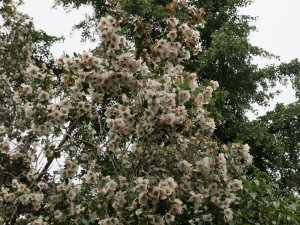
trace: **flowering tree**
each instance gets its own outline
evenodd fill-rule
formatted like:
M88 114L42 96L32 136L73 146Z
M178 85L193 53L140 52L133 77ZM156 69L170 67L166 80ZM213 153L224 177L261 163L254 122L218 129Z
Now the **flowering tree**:
M168 6L186 12L186 21L178 21L170 9L165 28L157 31L160 35L153 41L146 34L157 27L148 27L141 17L128 17L120 12L116 2L110 1L110 15L101 18L98 27L101 43L94 52L86 52L70 57L66 55L57 60L58 73L44 66L38 68L31 59L31 35L32 25L26 16L17 12L14 2L8 0L2 3L1 14L4 21L1 37L0 87L2 91L0 97L1 115L3 119L0 123L0 186L0 224L202 224L207 223L220 224L229 223L235 218L231 208L243 186L242 179L246 181L243 171L252 161L248 145L233 144L226 146L219 143L211 137L216 125L205 108L219 84L213 80L206 86L197 84L197 74L185 71L182 63L199 52L200 33L195 28L201 25L203 10L180 3L173 3ZM146 38L141 46L137 46L123 35L132 28L138 37Z
M276 57L250 42L250 33L257 31L253 24L255 18L241 13L241 9L249 6L254 1L244 0L232 0L228 1L212 0L190 0L185 3L203 8L205 25L197 28L201 34L201 43L202 49L201 54L195 55L182 63L187 71L196 72L198 76L198 82L202 83L211 80L217 80L220 86L207 108L215 120L216 128L214 135L225 143L234 142L249 143L254 161L254 165L262 171L267 172L276 182L280 182L281 192L288 196L296 190L299 185L298 178L299 170L297 154L298 148L292 147L298 145L296 136L297 130L288 124L289 119L281 124L285 126L277 126L276 131L270 125L272 118L258 118L254 121L249 121L246 112L253 109L253 102L265 108L276 93L270 90L276 87L279 81L282 85L286 85L286 80L291 80L296 93L299 88L299 78L300 64L296 59L288 63L282 63L278 66L269 65L262 68L252 61L253 57L259 57L277 61ZM127 0L118 0L119 7L130 17L142 16L142 22L147 22L148 27L155 26L164 28L168 10L172 10L171 4L174 0L137 0L133 1ZM56 4L62 6L68 10L73 10L87 4L93 9L93 13L86 15L85 19L73 27L82 31L82 38L94 41L97 34L96 28L98 21L110 8L106 0L54 0ZM139 50L138 31L133 33L134 29L129 29L125 32L130 40L134 37L135 47ZM185 11L176 10L175 15L181 21L185 21ZM155 39L159 33L159 29L152 29L150 33L146 32L149 37ZM278 133L287 133L290 127L293 131L289 135L288 139L284 138L278 138ZM274 111L276 120L281 116ZM286 114L291 114L291 110L286 110ZM298 116L295 110L292 116ZM147 39L141 37L141 41ZM282 155L288 156L283 158Z

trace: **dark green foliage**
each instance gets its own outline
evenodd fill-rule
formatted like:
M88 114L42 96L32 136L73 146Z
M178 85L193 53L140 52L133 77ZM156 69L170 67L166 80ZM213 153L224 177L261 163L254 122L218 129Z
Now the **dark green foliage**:
M50 51L50 47L56 42L64 40L63 39L63 37L57 37L49 35L45 32L41 30L33 30L32 34L33 48L33 58L34 60L37 64L38 65L42 63L50 64L52 65L54 61L53 57Z
M243 179L244 188L239 194L238 200L232 208L235 210L236 218L228 224L237 224L249 225L251 224L264 225L275 224L273 225L290 224L298 224L300 219L298 215L299 211L299 200L293 196L276 196L272 194L278 192L280 188L277 183L272 183L267 173L255 171L250 175Z
M272 55L257 47L250 44L248 37L250 33L256 29L248 23L255 18L248 16L238 14L238 7L245 6L251 1L242 1L238 0L234 1L218 1L210 0L197 3L205 8L206 12L204 16L206 23L205 27L200 30L202 39L203 51L191 66L198 71L200 81L215 80L219 82L221 89L220 93L214 98L214 104L210 106L209 111L213 112L214 116L217 120L217 129L215 134L224 142L230 142L236 139L236 134L242 132L239 125L246 122L245 111L251 109L251 103L255 102L260 105L266 103L271 96L267 92L268 87L266 84L267 81L273 84L277 81L277 77L270 77L267 70L260 70L252 61L253 57L259 56L264 57L272 57ZM262 90L258 91L261 86Z
M300 168L299 161L300 153L299 149L300 145L300 104L299 101L285 106L282 104L278 104L274 110L261 117L256 121L249 124L248 128L240 138L252 145L256 163L262 169L267 168L273 175L278 177L281 182L281 192L287 191L300 193Z

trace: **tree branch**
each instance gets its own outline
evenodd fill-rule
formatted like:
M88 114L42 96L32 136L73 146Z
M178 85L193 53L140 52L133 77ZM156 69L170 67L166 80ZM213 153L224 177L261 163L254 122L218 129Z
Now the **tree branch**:
M75 128L79 121L79 118L73 122L74 123L70 125L68 130L64 137L59 144L56 149L60 149L65 143L68 139L69 139L70 135ZM47 171L51 165L55 157L50 157L47 162L46 164L39 175L32 184L33 187L34 183L39 182L43 176Z
M46 164L39 175L38 176L32 183L30 187L31 190L35 190L34 184L35 184L41 180L43 176L47 171L51 165L55 157L51 156L53 157L49 157L47 162ZM69 127L66 134L65 134L63 138L59 144L56 149L60 149L66 142L69 139L70 135L76 127L78 123L80 118L79 118L75 120ZM11 225L15 225L16 223L17 218L19 215L22 206L23 205L19 202L16 207L12 216L9 223Z

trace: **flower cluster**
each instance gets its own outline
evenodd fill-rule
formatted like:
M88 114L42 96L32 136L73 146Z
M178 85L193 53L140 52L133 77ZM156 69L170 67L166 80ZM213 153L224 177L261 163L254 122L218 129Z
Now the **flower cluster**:
M72 58L64 55L56 61L61 72L56 75L53 71L30 64L25 77L14 92L11 105L17 109L18 136L11 135L15 130L0 124L0 156L8 161L3 165L6 169L16 166L15 171L1 179L0 207L5 223L12 224L18 221L29 224L76 224L94 222L105 225L114 224L175 224L179 221L194 224L199 221L211 221L218 220L220 216L225 223L233 219L233 213L230 206L235 200L236 192L244 188L239 176L246 167L251 164L252 158L249 153L249 146L236 144L228 147L214 141L211 135L215 129L215 123L206 109L214 91L218 88L218 82L212 81L205 85L197 83L197 73L186 72L181 63L185 60L189 60L199 46L200 39L199 34L192 22L182 22L172 16L166 20L167 26L161 33L161 38L150 43L147 49L143 49L142 54L138 53L133 43L127 41L123 32L130 21L118 20L118 15L101 18L98 27L101 43L101 47L93 52L85 52ZM39 167L39 155L44 156L44 162ZM50 170L56 159L58 162L55 169Z

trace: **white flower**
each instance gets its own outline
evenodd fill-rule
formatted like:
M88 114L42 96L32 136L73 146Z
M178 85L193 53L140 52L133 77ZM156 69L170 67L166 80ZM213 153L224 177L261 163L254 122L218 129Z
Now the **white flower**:
M48 92L42 90L38 96L38 98L40 101L44 101L49 100L50 96Z
M105 186L106 187L108 191L115 191L118 185L117 184L115 181L111 180L112 181L107 182Z
M187 161L185 160L180 161L177 165L178 169L182 172L188 173L192 168L192 164L191 164Z
M108 23L108 19L104 17L101 17L100 22L98 24L98 28L101 32L106 26L107 28Z
M5 126L1 125L0 128L0 134L2 134L6 132L6 130Z
M212 96L213 88L209 86L208 85L205 89L203 96L204 96L204 104L208 104Z
M156 225L163 225L164 223L164 217L156 215L149 215L148 218L150 219L150 223Z
M185 60L189 59L190 57L190 51L189 51L184 48L183 48L180 53L180 59Z
M210 170L210 165L211 161L209 157L205 157L201 160L196 162L196 171L199 172L203 172L201 171L208 173Z
M67 195L67 196L70 200L74 200L76 196L76 192L74 190L70 190Z
M194 202L195 204L196 205L200 204L204 202L203 199L203 198L202 194L195 194L195 192L192 192L190 193L191 195L188 201L190 202Z
M204 215L203 215L202 219L203 217L203 221L212 221L213 219L212 214L206 214Z
M174 17L171 17L167 19L167 22L173 27L177 26L179 22L179 20L178 19Z
M41 80L44 80L46 76L45 74L41 72L37 72L35 76L37 78Z
M215 204L217 206L219 206L221 203L220 197L212 196L211 198L211 202Z
M247 165L251 165L252 164L253 156L251 156L249 152L250 148L248 144L244 144L246 145L243 145L243 147L241 151L242 153L242 155L245 160Z
M4 193L3 200L6 202L12 202L14 200L15 196L13 193L6 193L5 195Z
M0 152L5 154L9 153L10 148L10 144L8 140L4 139L6 140L4 140L1 142L0 143L0 150L1 148Z
M190 99L191 95L189 91L187 90L181 90L183 91L179 91L178 95L179 105L181 105L188 101Z
M210 81L210 85L212 86L213 90L215 90L219 87L219 83L216 81Z
M127 202L126 197L126 193L128 192L124 191L120 191L116 192L115 196L116 202L115 200L115 205L118 207L123 207L123 205Z
M209 189L207 188L201 187L199 190L199 191L202 195L202 196L206 198L209 197Z
M19 103L21 103L21 97L19 92L15 92L13 98L14 102Z
M167 35L168 39L169 37L171 41L174 41L176 39L177 35L177 31L174 29L175 30L171 30Z
M31 193L30 195L30 199L35 202L40 202L44 199L44 195L41 193Z
M43 221L43 217L41 215L40 217L33 221L32 224L33 225L47 225L48 223Z
M174 221L175 220L175 216L169 213L166 213L164 217L167 223L170 223Z
M233 213L231 209L230 208L226 208L225 210L224 208L224 217L225 221L231 221L233 218Z
M176 118L174 113L167 113L169 114L165 114L161 115L161 120L163 123L172 125L174 122Z
M141 194L146 193L147 193L148 189L147 191L147 184L139 183L141 184L138 184L135 188L138 193L143 193Z
M93 54L90 52L84 52L82 55L82 57L83 61L88 62L93 59Z
M54 218L56 219L60 219L61 218L63 214L60 210L56 210L55 212L54 210Z
M28 203L30 198L30 195L26 194L22 194L24 195L19 196L19 199L23 205Z
M243 145L242 152L243 156L245 156L249 154L249 152L250 148L248 144L244 144L246 145Z
M26 72L30 75L32 76L36 75L39 70L39 68L38 67L34 65L30 65Z
M13 179L12 182L12 187L15 188L19 185L18 180L17 179Z
M192 31L190 27L189 27L187 23L182 24L179 28L185 35L192 35Z
M117 21L116 20L116 19L109 15L107 17L107 21L108 25L112 26L115 25Z
M226 161L224 153L220 153L218 157L216 158L219 163L219 164L223 165L226 164Z
M87 175L86 173L85 178L87 183L92 183L96 182L97 178L97 176L93 171L89 170L88 169Z
M169 211L171 215L172 214L173 215L178 214L182 214L182 209L183 211L182 204L183 202L182 201L178 199L174 199L174 205L171 206Z
M27 105L29 104L25 105L24 112L25 110L25 117L28 119L32 118L33 115L35 111L34 110L32 105Z
M119 220L116 218L110 218L106 219L100 220L98 224L101 225L115 225L119 224Z
M29 193L30 191L29 187L28 189L26 185L27 184L18 184L18 191L22 193Z
M29 85L21 84L22 90L25 94L31 94L32 92L32 87Z
M135 211L135 214L138 216L142 214L143 213L143 209L141 208L139 208L139 209Z
M138 201L139 199L139 204L142 206L147 204L149 198L148 197L146 194L139 194L139 198Z
M41 189L47 189L48 188L48 184L42 181L40 181L37 186Z
M242 190L243 188L242 180L234 179L233 181L228 184L228 188L233 191L235 192L239 190Z
M164 185L169 187L173 190L175 190L176 186L177 188L177 184L174 180L174 178L170 177L166 179L165 179L163 183Z

